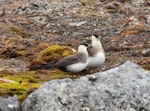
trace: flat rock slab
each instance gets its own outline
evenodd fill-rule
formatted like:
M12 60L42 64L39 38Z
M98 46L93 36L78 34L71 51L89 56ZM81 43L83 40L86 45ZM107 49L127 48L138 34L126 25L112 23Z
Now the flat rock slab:
M26 100L22 103L22 111L150 111L150 72L146 71L136 64L128 61L122 65L104 72L100 73L93 74L88 76L73 80L68 78L64 79L53 80L43 84L40 88L28 96Z

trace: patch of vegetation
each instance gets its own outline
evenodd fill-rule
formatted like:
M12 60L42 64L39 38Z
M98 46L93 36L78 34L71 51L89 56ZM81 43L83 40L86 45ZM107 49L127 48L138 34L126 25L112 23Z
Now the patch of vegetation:
M15 49L11 48L7 48L6 50L2 51L1 56L3 58L8 58L6 59L11 58L15 58L21 56L18 52L17 54L17 51Z
M49 62L57 60L70 55L74 53L73 52L70 47L63 46L57 45L53 45L51 46L50 46L42 51L41 52L38 57L37 59L42 61Z
M131 35L135 35L141 33L137 30L130 30L126 29L122 31L121 32L121 36Z
M35 77L25 74L28 72L23 73L22 71L22 75L20 71L20 73L14 73L16 72L11 73L7 73L7 71L2 71L0 72L1 78L3 78L4 79L13 81L14 82L4 81L0 81L0 96L13 95L18 94L16 95L21 95L25 93L28 90L32 88L38 88L40 85L41 84L37 82L39 81L35 81L37 80L33 78ZM33 73L32 71L31 73Z
M13 31L13 33L19 34L17 35L22 35L20 36L24 38L28 36L28 34L21 29L21 28L17 26L13 26L9 28Z
M72 74L68 73L66 73L62 71L55 69L51 70L46 70L30 71L18 72L6 71L8 70L2 71L0 73L0 77L4 79L13 81L15 82L0 81L0 96L5 96L16 95L14 94L18 95L19 99L20 103L21 102L32 92L38 88L41 84L50 80L58 79L63 78L71 78L72 76Z

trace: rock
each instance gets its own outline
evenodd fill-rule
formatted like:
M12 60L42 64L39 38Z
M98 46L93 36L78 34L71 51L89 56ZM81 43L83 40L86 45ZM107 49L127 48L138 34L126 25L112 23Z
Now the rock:
M150 15L147 15L146 18L147 23L150 24ZM149 0L149 2L150 2L150 1Z
M32 3L27 3L22 5L19 7L17 8L19 9L15 9L14 12L17 14L26 14L30 15L35 13L38 12L42 12L48 9L48 4L45 2L30 2Z
M79 22L69 23L70 26L79 26L84 24L88 21L83 21Z
M30 63L27 63L21 60L17 60L13 58L11 59L0 59L0 71L7 70L8 71L12 71L16 72L20 71L24 71L28 70L27 65L28 64Z
M146 49L148 50L143 50L142 53L142 55L147 57L150 56L150 49Z
M43 84L39 89L29 95L26 99L22 104L22 111L142 111L149 111L150 109L150 83L149 85L150 77L150 72L144 70L136 64L133 63L129 61L127 61L122 65L118 67L109 70L101 73L96 73L88 76L73 80L68 78L64 79L53 80Z
M0 98L0 111L20 111L19 105L18 98L17 96L13 96L13 97L4 98Z

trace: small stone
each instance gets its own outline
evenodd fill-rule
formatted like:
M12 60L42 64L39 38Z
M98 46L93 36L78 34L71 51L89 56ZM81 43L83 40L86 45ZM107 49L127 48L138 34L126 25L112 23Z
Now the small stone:
M150 56L150 49L149 49L142 51L142 55L145 56Z
M80 26L86 23L88 21L82 21L80 22L74 22L68 24L71 26Z

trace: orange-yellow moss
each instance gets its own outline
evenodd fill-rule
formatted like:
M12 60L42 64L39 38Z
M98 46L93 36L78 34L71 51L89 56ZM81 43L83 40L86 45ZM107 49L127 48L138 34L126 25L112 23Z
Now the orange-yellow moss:
M43 50L49 46L50 45L46 42L44 42L40 43L37 47L36 50Z
M15 26L11 26L10 29L17 34L22 36L23 37L27 37L29 35L20 28L22 27Z
M121 33L122 36L131 35L136 34L140 34L142 32L148 32L150 29L150 27L146 24L142 24L138 23L140 24L135 24L127 27L122 30Z
M126 30L121 31L121 36L132 35L138 34L141 33L137 30L130 30L126 29Z
M46 62L41 60L34 60L30 63L29 68L32 66L35 66L39 64L46 64Z
M16 51L16 53L20 56L25 56L26 55L26 51L24 50L20 51Z

